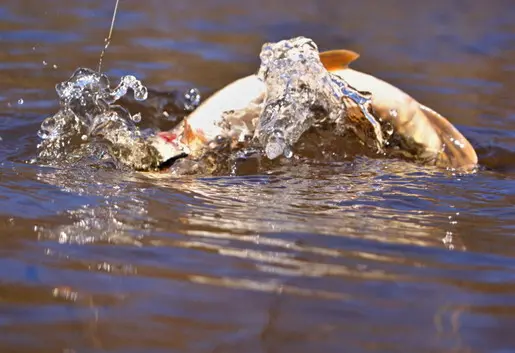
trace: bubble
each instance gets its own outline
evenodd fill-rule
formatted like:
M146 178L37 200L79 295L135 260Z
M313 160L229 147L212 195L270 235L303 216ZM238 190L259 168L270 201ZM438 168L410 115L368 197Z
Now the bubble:
M24 104L24 102L23 98L20 98L17 103L20 105Z
M45 67L46 66L49 64L44 60L43 59L42 63Z

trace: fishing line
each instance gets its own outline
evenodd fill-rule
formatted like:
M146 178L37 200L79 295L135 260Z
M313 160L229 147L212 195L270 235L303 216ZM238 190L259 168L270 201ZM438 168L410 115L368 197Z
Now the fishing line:
M99 60L98 72L101 72L102 62L103 58L108 47L110 43L114 26L115 21L117 13L119 2L119 0L116 0L115 7L113 13L111 24L107 38L105 38L105 43L106 43L101 53Z

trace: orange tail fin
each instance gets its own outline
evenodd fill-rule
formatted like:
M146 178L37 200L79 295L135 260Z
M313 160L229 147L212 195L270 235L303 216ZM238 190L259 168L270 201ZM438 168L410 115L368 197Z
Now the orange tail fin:
M341 49L343 50L334 50L322 52L319 55L321 61L325 68L329 71L334 71L343 69L349 67L350 63L358 59L360 55L353 51L347 50Z

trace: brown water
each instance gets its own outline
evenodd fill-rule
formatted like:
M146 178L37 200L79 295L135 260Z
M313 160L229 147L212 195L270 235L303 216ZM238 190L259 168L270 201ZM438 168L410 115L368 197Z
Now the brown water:
M255 71L262 43L302 35L313 38L322 50L341 48L357 50L362 56L354 67L390 81L449 118L469 138L478 151L482 168L476 175L458 176L401 162L360 159L343 163L284 164L268 173L221 177L152 178L139 174L108 170L53 168L25 163L36 156L37 132L43 119L58 110L54 85L67 79L78 66L96 67L115 1L4 0L0 6L0 164L0 352L515 352L515 99L515 8L511 1L406 1L208 1L122 0L113 40L104 61L104 69L112 78L133 73L149 87L162 91L182 91L199 86L204 96L234 79Z

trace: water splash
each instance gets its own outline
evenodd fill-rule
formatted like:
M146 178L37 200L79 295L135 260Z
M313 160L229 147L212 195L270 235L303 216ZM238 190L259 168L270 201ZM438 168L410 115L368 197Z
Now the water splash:
M267 98L254 135L264 147L267 158L274 159L290 150L300 137L316 120L317 111L313 107L318 104L320 108L318 112L328 113L325 102L333 96L321 97L321 81L327 73L317 58L316 44L307 38L300 37L290 40L286 40L275 43L267 43L263 46L260 56L262 62L257 76L266 83ZM332 105L338 105L335 100Z
M231 141L229 154L240 148L247 148L247 137L261 145L268 159L273 160L281 156L292 159L295 145L309 128L335 125L343 129L350 127L356 131L368 129L362 135L370 138L371 143L383 144L381 127L370 111L371 96L350 87L344 80L328 72L320 61L318 49L312 39L298 37L276 43L268 43L263 46L260 57L262 62L257 77L264 82L266 87L266 98L246 108L241 116L232 116L235 121L242 120L244 124L231 123L232 132L238 132L236 141ZM136 126L142 119L141 114L131 114L116 102L132 92L135 101L147 100L148 89L132 75L124 76L116 88L111 88L109 80L105 74L81 67L66 81L55 86L62 109L42 123L38 135L43 140L38 147L40 161L49 161L66 164L87 161L95 165L108 163L116 167L147 170L157 168L167 161L165 151L180 152L182 156L185 151L178 150L174 139L166 140L149 138L155 135L154 131L146 130L142 131ZM194 110L200 104L200 94L197 89L190 89L183 97L184 112ZM347 115L349 108L358 108L361 113L351 119ZM216 151L216 160L223 154Z
M349 119L342 119L342 128L350 128L355 131L360 130L358 134L363 136L362 138L365 142L374 147L381 152L384 141L383 140L383 134L381 125L375 117L370 113L371 99L371 94L360 92L349 86L347 83L337 76L331 74L331 79L334 89L334 94L342 101L350 102L358 107L361 113L357 121L352 121ZM363 134L363 130L367 130L371 130L371 138L366 139Z
M90 107L91 103L95 104L104 103L111 104L119 100L122 96L126 95L129 89L133 90L135 99L140 101L146 99L148 95L146 87L138 80L134 76L130 75L122 77L120 84L115 88L111 90L109 79L105 74L99 73L90 69L82 68L78 68L74 73L69 80L56 85L56 90L62 106L72 105L77 100L80 105Z
M256 128L254 135L264 147L267 158L274 159L282 155L291 158L294 145L308 129L324 122L336 123L342 129L350 127L356 130L372 130L370 142L376 143L379 147L382 143L381 125L369 111L371 100L369 96L352 88L342 79L328 72L321 63L317 46L310 38L298 37L292 39L264 45L260 54L261 65L257 75L266 85L267 95L263 110ZM362 118L353 120L347 119L347 108L345 101L360 108Z
M42 122L38 135L42 140L38 147L38 160L43 163L56 164L68 164L86 160L95 165L108 163L120 168L127 167L134 169L149 169L156 168L161 162L161 157L148 138L154 133L150 131L141 131L135 124L141 121L141 114L131 115L126 109L114 103L132 90L135 99L139 101L145 100L148 95L147 88L132 75L122 77L120 83L115 88L111 89L108 77L104 74L85 68L78 68L68 80L56 85L56 90L61 108L56 114L47 118Z

